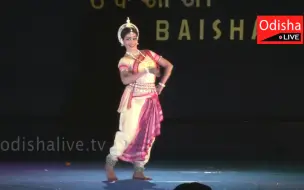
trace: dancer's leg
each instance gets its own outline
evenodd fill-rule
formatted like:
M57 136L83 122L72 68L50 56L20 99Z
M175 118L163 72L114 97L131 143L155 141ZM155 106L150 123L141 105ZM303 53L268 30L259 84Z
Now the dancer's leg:
M114 159L116 158L111 157L110 153L106 158L106 163L105 167L107 178L109 182L113 182L118 180L114 171L114 166L115 166L117 162L118 161Z
M153 180L150 178L145 176L144 173L145 166L148 162L150 158L151 152L151 150L153 146L155 139L153 139L152 145L149 149L148 154L147 153L146 157L144 161L136 161L133 163L134 167L134 172L133 177L134 179L145 180Z
M144 99L134 99L132 102L132 107L126 111L120 114L119 129L120 130L116 133L114 141L114 145L110 148L110 152L106 159L106 163L107 175L109 180L117 180L117 178L114 172L114 168L116 164L118 161L118 159L124 152L133 139L136 133L138 126L141 109L145 101Z

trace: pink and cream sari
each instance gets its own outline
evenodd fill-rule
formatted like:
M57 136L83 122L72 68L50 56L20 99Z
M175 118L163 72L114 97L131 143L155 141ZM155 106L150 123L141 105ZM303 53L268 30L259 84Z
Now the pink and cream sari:
M138 79L135 83L127 85L122 96L118 111L120 113L119 130L116 134L114 145L110 150L110 154L118 156L118 158L124 161L133 163L136 162L147 162L150 156L150 151L156 137L160 135L161 123L163 119L163 115L162 110L155 87L156 75L148 73ZM149 50L145 50L141 52L145 55L140 55L137 60L122 58L118 66L120 70L127 69L135 73L143 71L145 68L158 67L157 61L159 60L160 56Z

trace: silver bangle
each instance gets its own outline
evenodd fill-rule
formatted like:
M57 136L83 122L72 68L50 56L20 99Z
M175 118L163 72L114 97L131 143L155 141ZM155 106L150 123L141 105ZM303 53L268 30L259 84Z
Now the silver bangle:
M160 86L165 87L166 85L162 83L159 83Z

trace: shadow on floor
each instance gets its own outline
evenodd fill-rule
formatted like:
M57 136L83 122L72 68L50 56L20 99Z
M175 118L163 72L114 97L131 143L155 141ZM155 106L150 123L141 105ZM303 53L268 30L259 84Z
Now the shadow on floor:
M149 189L154 190L163 190L165 189L157 188L156 189L156 184L147 181L137 180L133 180L129 179L127 180L121 180L117 181L114 183L104 182L106 186L103 188L106 190L120 190L124 189L141 190Z

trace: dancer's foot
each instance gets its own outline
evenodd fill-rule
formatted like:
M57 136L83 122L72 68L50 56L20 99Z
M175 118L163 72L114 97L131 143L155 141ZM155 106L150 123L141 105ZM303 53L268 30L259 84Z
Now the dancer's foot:
M135 171L133 175L133 179L138 180L152 180L152 178L148 177L145 176L143 172L141 172Z
M134 179L141 180L145 180L149 181L147 180L152 180L152 178L146 177L144 173L144 167L138 164L136 164L134 168L133 180Z
M105 168L108 182L112 182L110 183L117 181L118 179L116 175L113 167L109 166L106 165Z
M117 161L118 160L114 159L111 155L108 155L106 159L106 166L105 164L106 175L109 183L110 182L114 182L118 180L114 171L114 166L116 165Z

